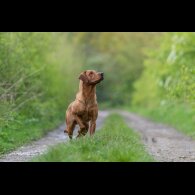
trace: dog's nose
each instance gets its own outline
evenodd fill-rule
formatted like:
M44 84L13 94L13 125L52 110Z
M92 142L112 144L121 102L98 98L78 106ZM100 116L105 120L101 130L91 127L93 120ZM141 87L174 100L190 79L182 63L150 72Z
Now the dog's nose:
M99 75L104 76L104 73L102 72L99 73L101 74Z

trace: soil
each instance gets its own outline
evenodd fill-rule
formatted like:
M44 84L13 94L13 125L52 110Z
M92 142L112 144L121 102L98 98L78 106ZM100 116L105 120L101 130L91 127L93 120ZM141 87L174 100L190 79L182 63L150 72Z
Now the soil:
M130 127L140 133L140 134L148 152L153 156L156 161L165 162L195 162L195 141L190 138L191 137L186 136L180 132L169 126L158 123L153 122L149 120L139 116L133 113L131 113L124 111L119 111L119 112L124 118L129 127Z
M5 155L0 158L0 162L22 162L29 161L34 157L38 155L40 155L46 152L47 152L48 148L57 144L69 141L67 134L64 134L65 124L63 124L56 129L50 132L44 137L37 141L34 141L29 144L23 146L12 152ZM99 111L99 115L97 121L97 125L96 130L100 129L102 125L104 120L109 113L107 112L109 111ZM73 138L75 138L76 135L78 130L78 128L77 126L74 132Z
M119 114L123 116L128 126L139 133L143 142L148 153L152 155L156 161L161 162L195 162L195 141L188 137L184 135L180 132L169 126L158 123L153 122L145 118L141 117L136 114L125 111L117 110L119 111L99 111L99 114L97 122L97 130L101 128L103 124L104 120L109 114L114 112ZM23 146L16 150L10 153L5 155L0 158L0 162L21 162L30 161L34 156L43 154L43 153L47 152L48 148L59 143L67 142L69 140L68 136L64 134L65 123L56 129L48 133L46 136L39 140ZM74 133L74 138L75 138L78 128L78 126Z

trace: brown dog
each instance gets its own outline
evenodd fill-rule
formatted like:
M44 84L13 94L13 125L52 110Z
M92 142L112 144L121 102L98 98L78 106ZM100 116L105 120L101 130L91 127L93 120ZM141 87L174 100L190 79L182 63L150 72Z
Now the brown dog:
M95 132L96 124L96 120L98 116L98 107L96 99L96 85L104 79L103 74L102 72L97 72L93 70L88 70L83 72L82 72L79 77L80 81L79 86L79 90L76 96L76 100L70 104L66 112L66 128L63 132L68 133L70 139L72 139L73 132L76 124L77 125L78 124L80 128L77 137L84 136L85 136L88 131L89 127L89 121L90 123L90 135L93 135Z

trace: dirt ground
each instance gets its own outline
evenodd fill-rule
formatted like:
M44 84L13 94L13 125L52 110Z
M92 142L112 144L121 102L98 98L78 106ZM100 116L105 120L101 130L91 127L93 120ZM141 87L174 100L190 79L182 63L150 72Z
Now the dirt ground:
M179 132L173 128L169 127L165 125L153 122L137 115L126 111L117 110L119 111L99 111L99 116L97 122L97 130L100 129L103 124L105 118L111 113L115 112L123 116L128 126L136 131L140 134L147 151L153 156L156 161L163 162L195 162L195 141ZM60 143L66 142L69 140L67 136L63 132L65 126L61 124L61 126L53 131L48 133L46 136L39 140L23 146L16 150L0 158L0 162L21 162L30 161L34 156L42 154L46 152L50 146ZM75 136L77 129L74 135Z
M156 123L153 122L137 115L136 114L123 111L119 111L121 115L125 118L125 120L128 125L128 126L132 128L140 133L144 144L145 144L146 148L151 155L154 156L155 161L166 162L195 162L195 141L179 132L173 128L167 126L162 124Z
M32 142L29 144L25 145L14 151L5 155L0 158L0 162L22 162L29 161L35 156L45 153L48 149L50 147L59 143L67 142L69 140L68 136L64 134L65 124L62 125L56 129L50 132L44 137L41 139L37 141ZM102 125L104 120L109 113L107 112L109 111L99 111L99 116L97 122L97 130L101 128ZM76 130L75 128L73 139L75 137L78 130L78 126Z

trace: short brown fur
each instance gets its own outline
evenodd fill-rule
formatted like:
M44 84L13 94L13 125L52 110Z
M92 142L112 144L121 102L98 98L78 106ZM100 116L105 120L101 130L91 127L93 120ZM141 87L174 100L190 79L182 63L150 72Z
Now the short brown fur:
M96 97L96 85L104 79L103 77L103 73L94 71L95 70L87 70L83 72L82 72L79 77L80 81L79 86L79 90L77 94L76 95L76 99L69 105L67 110L66 113L66 128L63 132L68 133L70 139L72 139L73 132L76 124L77 125L78 124L80 128L78 132L77 138L78 137L85 136L89 128L90 135L94 135L96 127L96 122L98 115L98 107Z

